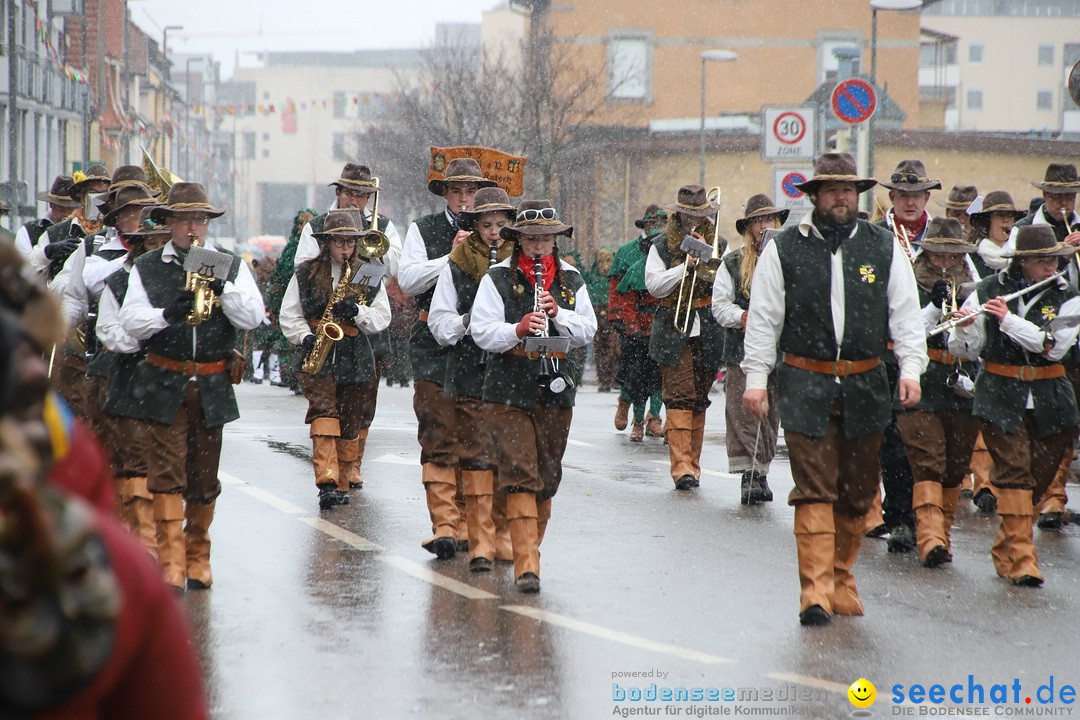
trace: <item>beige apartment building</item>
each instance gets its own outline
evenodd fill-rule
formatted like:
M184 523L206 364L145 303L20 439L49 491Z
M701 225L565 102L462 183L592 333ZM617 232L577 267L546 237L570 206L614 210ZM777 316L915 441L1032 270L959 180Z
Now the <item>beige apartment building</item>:
M944 91L939 97L949 96L942 120L943 129L951 130L1066 133L1080 133L1080 110L1069 97L1065 86L1069 70L1080 60L1080 3L1076 0L938 0L927 3L922 12L922 27L939 42L925 44L919 85L925 89L935 85Z

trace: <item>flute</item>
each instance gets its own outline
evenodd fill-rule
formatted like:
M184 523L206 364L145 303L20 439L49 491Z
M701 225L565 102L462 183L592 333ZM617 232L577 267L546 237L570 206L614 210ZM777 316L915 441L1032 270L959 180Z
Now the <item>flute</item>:
M982 313L986 312L986 302L975 307L971 313L961 316L954 316L936 326L928 332L928 336L932 337L942 333L947 332ZM1060 271L1049 277L1015 292L998 297L1005 302L1021 297L1058 279L1065 275L1066 271Z

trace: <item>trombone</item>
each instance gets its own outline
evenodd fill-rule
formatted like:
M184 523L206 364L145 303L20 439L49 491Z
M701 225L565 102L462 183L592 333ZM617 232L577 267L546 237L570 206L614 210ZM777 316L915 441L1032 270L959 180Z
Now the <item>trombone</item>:
M679 291L673 311L673 321L675 330L684 336L689 330L694 309L694 289L699 279L699 266L703 261L694 264L693 272L689 272L684 261L682 276L679 287ZM720 238L719 229L719 206L714 222L714 228L712 244L712 254L710 261L719 258L720 253L719 242ZM701 280L711 284L715 277L716 268L706 266L701 272ZM706 195L707 201L719 203L721 195L721 188L717 186L710 189ZM688 274L691 281L687 287Z

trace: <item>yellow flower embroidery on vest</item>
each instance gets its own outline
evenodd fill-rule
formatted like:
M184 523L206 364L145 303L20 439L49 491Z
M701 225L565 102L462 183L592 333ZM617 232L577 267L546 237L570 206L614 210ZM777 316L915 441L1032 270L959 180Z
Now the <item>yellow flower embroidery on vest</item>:
M871 284L875 282L876 276L875 268L871 265L863 265L859 267L860 279L864 282Z
M1050 321L1054 319L1057 315L1056 310L1053 306L1048 305L1041 308L1041 315L1044 321Z

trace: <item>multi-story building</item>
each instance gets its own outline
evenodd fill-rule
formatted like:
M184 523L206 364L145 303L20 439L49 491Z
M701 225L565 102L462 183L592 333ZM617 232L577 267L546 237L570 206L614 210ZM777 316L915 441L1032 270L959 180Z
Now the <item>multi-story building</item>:
M1070 69L1080 60L1080 3L1075 0L938 0L927 2L921 14L924 31L942 42L924 44L920 73L920 89L940 88L946 97L943 128L954 130L1057 133L1064 132L1080 133L1080 110L1068 96L1065 79Z

